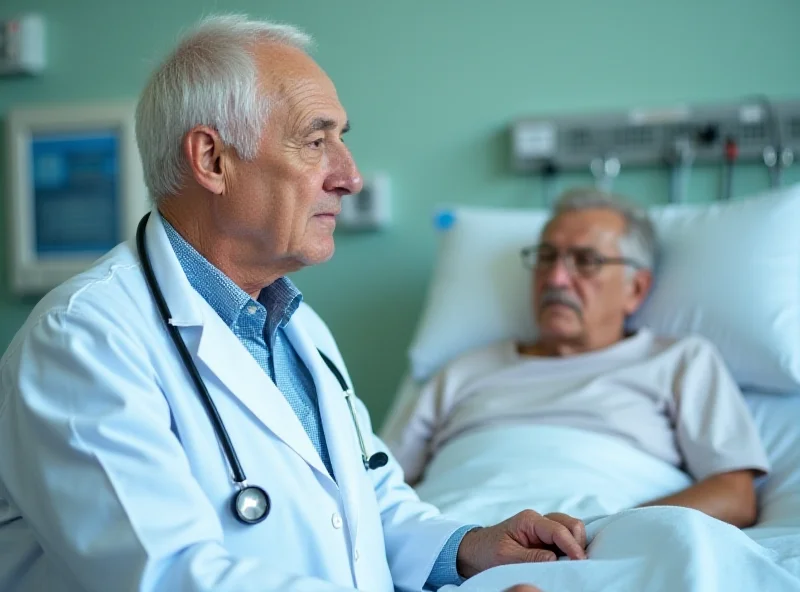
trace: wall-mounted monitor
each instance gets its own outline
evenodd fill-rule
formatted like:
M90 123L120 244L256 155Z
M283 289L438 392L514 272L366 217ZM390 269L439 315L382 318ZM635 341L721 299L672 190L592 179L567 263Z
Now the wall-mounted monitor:
M134 106L121 104L12 109L8 117L9 150L8 229L12 291L18 294L42 293L89 267L92 263L119 243L132 237L138 220L149 209L134 132Z

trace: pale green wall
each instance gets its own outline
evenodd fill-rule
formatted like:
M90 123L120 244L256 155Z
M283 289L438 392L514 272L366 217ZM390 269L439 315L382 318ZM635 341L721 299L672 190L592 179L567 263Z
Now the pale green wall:
M431 268L435 239L429 220L436 205L448 202L508 205L539 205L540 183L507 172L506 126L513 117L530 114L662 105L682 101L726 101L759 92L778 98L800 98L799 44L800 4L797 0L607 0L515 1L399 0L280 1L250 0L0 0L0 18L24 11L39 11L47 19L50 63L46 73L36 78L0 78L0 118L13 105L46 102L89 101L135 97L152 65L170 47L178 31L202 15L224 9L291 22L311 32L317 40L316 56L335 82L355 128L348 140L363 171L384 170L391 175L395 198L393 227L380 235L340 236L334 261L296 276L297 283L334 331L360 392L379 423L387 410L406 364L404 356L419 314ZM0 352L4 349L32 306L8 295L5 256L0 264ZM664 201L667 182L664 173L652 172L626 175L616 186L643 202ZM706 199L716 188L716 173L698 177L692 199ZM761 171L748 175L737 189L740 194L757 187L766 179ZM4 181L5 147L0 150L0 176Z

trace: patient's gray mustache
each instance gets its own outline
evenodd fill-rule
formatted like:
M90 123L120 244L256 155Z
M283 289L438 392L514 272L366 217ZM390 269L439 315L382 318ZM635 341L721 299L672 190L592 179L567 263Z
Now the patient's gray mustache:
M564 305L570 307L578 313L581 314L581 307L574 297L569 296L562 291L551 290L543 293L540 300L540 308L544 308L549 305L558 304Z

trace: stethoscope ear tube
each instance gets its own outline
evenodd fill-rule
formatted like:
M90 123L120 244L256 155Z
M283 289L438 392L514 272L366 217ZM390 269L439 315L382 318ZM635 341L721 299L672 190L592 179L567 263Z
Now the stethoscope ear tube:
M187 348L181 337L177 327L170 323L171 314L155 277L146 248L145 239L145 227L151 213L147 213L139 223L136 235L136 242L138 254L141 262L147 285L155 301L161 317L197 390L222 448L232 473L234 482L241 487L246 481L246 477L236 453L214 403L203 382Z
M368 457L367 465L370 470L374 470L380 468L384 466L388 463L388 455L381 451L380 451Z
M336 378L342 390L355 427L357 437L359 444L364 465L366 470L373 470L385 466L388 462L388 455L383 452L378 452L372 455L368 454L367 450L360 427L360 423L352 400L352 392L341 373L336 366L328 356L318 349L320 356Z

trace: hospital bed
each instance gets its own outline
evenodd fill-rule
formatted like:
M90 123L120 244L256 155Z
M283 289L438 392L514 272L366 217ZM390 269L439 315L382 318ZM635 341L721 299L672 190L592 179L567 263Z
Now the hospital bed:
M745 532L754 543L742 561L763 562L751 571L762 576L755 589L800 589L800 184L731 202L658 206L650 210L658 232L661 255L657 265L653 293L631 322L632 327L647 326L659 334L675 336L699 334L714 342L744 393L773 466L770 475L758 481L759 517L756 525ZM436 266L424 310L410 349L410 368L383 428L386 434L417 395L419 386L450 360L468 350L505 338L529 339L536 334L530 310L529 274L519 263L519 249L534 242L549 213L544 211L465 207L444 212ZM497 446L495 456L483 454L483 463L465 449L435 458L418 490L421 497L466 521L481 524L493 523L532 504L538 511L568 511L579 513L583 507L608 515L622 509L613 497L597 500L568 498L569 483L526 490L512 479L497 481L499 474L512 475L513 449L490 440L479 445ZM486 590L525 577L548 590L609 589L617 590L716 589L725 576L746 587L746 578L711 556L694 555L701 567L694 572L686 562L671 570L684 579L673 582L621 578L623 558L612 555L581 572L556 572L552 566L505 569L498 581L482 580L477 587L462 586L466 590ZM723 531L707 540L691 540L693 555L708 542L724 546L730 535ZM658 565L669 563L669 553L659 553L644 570L652 578ZM560 475L542 454L541 475ZM645 540L645 526L628 533ZM535 483L539 474L525 474L518 477ZM724 575L702 580L711 573Z

